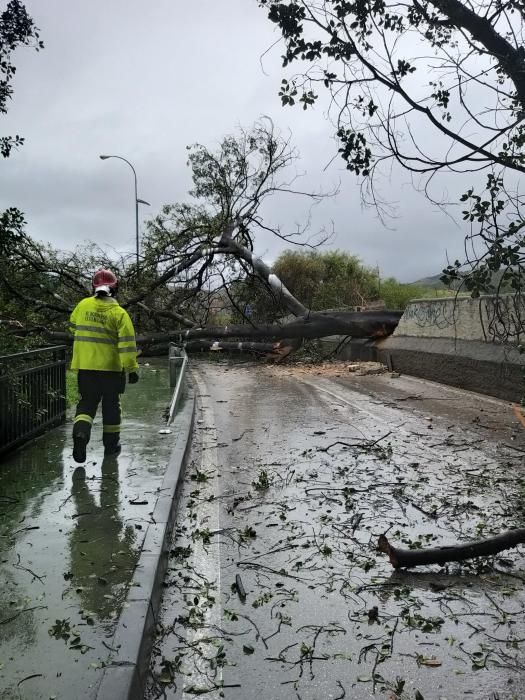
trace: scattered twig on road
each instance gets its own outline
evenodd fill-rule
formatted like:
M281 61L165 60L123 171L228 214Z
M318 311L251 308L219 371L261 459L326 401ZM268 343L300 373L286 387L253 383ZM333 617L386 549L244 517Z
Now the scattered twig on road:
M235 580L235 584L236 590L240 599L243 604L246 600L246 592L240 574L236 574Z
M43 585L44 585L44 581L42 580L47 577L45 576L40 576L30 569L21 565L20 564L20 554L17 554L17 564L14 564L14 568L20 569L25 571L29 573L34 577L33 580L37 579Z
M247 432L253 432L253 429L246 429L237 437L232 438L232 443L235 442L240 441L244 436Z
M341 690L342 692L343 693L335 698L333 699L335 700L344 700L345 697L346 699L346 692L341 682L342 681L337 680L336 683Z
M43 677L43 674L39 673L37 674L33 674L26 677L22 679L17 683L17 687L21 687L19 686L26 681L34 678Z
M341 445L345 447L353 447L368 451L372 449L376 446L383 440L392 434L392 431L390 431L385 434L379 438L373 441L367 440L363 440L359 442L354 443L350 443L343 441L337 441L331 444L326 447L318 447L317 450L321 452L328 452L331 448L336 446Z
M17 530L7 535L2 535L2 537L13 537L17 534L21 533L22 532L36 530L40 529L40 526L27 526L29 527L24 527Z
M271 573L277 576L287 577L299 581L309 581L309 578L302 578L289 573L284 570L285 569L277 570L272 568L264 565L252 562L239 562L237 566L242 566L246 568L255 569Z
M0 625L9 623L10 622L14 620L20 615L23 613L35 610L43 609L47 609L47 606L41 605L39 606L35 606L23 609L18 611L13 615L0 621Z
M256 632L256 640L261 640L266 649L268 649L265 639L262 635L258 626L257 625L249 616L236 612L237 617L244 619L251 624L254 628Z

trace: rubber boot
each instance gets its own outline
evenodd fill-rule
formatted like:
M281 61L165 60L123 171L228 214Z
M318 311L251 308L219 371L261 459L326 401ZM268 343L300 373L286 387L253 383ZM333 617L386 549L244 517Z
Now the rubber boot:
M103 433L104 456L106 457L115 456L115 457L119 455L121 451L120 438L120 433Z
M87 423L83 421L79 421L74 424L73 431L73 459L78 463L84 463L86 460L86 449L90 436L90 430L91 426Z

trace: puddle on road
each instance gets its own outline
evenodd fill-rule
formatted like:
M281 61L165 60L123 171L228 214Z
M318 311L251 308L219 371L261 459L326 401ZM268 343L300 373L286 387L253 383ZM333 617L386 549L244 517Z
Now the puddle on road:
M57 429L3 461L0 467L0 699L6 700L62 698L66 700L94 697L103 665L110 653L111 640L156 498L156 491L161 483L171 444L156 432L163 422L162 414L169 400L167 371L162 366L141 369L141 382L135 387L128 387L123 397L123 450L119 459L103 460L100 415L96 421L88 451L85 481L72 479L75 464L71 456L71 423ZM147 505L132 505L139 498Z
M167 588L147 697L230 699L309 700L381 698L387 700L429 700L467 698L478 700L520 700L525 697L525 593L525 558L522 550L508 550L490 559L422 568L409 572L393 570L385 556L375 550L379 533L386 532L394 545L412 548L435 546L497 533L524 523L525 475L521 458L513 451L477 438L461 425L427 431L424 416L411 416L410 429L400 428L382 440L390 426L350 406L333 406L333 401L296 381L277 380L264 373L230 369L226 379L215 366L206 366L207 391L202 401L192 465L186 480L166 584ZM238 574L246 593L245 602L234 585ZM352 447L333 445L337 440L353 443ZM377 444L367 447L362 436ZM212 416L218 428L209 427Z

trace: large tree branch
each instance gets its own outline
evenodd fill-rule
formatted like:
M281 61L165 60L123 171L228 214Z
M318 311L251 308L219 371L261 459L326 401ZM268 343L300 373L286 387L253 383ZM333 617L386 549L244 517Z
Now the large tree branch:
M197 324L193 321L187 318L181 314L171 310L161 310L153 309L141 302L137 302L137 305L149 314L159 317L163 318L167 318L180 323L188 328L194 328Z
M174 277L181 272L189 268L202 257L205 251L199 248L196 252L186 258L181 262L171 267L154 282L148 286L148 288L125 302L122 306L126 309L133 305L143 301L149 294L172 279Z
M381 71L359 50L348 32L348 45L352 47L352 52L376 80L389 90L401 96L412 109L424 115L437 129L450 138L468 149L470 153L455 159L456 163L466 160L472 160L474 155L479 154L485 158L488 164L492 162L511 168L520 172L525 172L525 167L504 157L487 150L483 144L477 145L446 126L443 121L438 119L430 108L419 102L404 89L396 76L392 78ZM329 33L333 40L344 46L345 42L332 29ZM434 0L438 2L455 2L458 0ZM319 28L324 28L317 21ZM491 137L489 143L495 138ZM394 153L398 150L394 148ZM345 30L348 30L345 24Z
M281 281L271 270L262 259L258 258L247 248L243 246L233 239L232 234L238 224L233 223L229 223L225 228L219 243L219 249L224 249L224 252L230 252L249 263L257 275L267 282L270 287L275 294L279 302L295 316L303 316L308 313L308 309L294 297Z
M436 564L443 564L453 561L461 561L476 557L493 555L499 552L516 546L525 542L525 528L508 531L499 535L483 540L478 540L452 545L435 548L423 549L403 549L393 547L384 534L380 535L378 543L378 550L388 555L393 568L410 568L423 565Z
M11 285L4 274L0 272L0 280L9 292L35 310L39 310L45 308L64 314L68 314L73 310L65 305L60 305L31 297L28 296L19 291L14 285ZM58 294L53 296L58 297Z
M515 85L519 100L523 109L525 109L525 52L522 47L516 48L496 31L493 24L488 18L480 16L458 0L428 0L432 5L449 18L456 27L464 29L477 41L484 46L488 53L497 59L502 69Z

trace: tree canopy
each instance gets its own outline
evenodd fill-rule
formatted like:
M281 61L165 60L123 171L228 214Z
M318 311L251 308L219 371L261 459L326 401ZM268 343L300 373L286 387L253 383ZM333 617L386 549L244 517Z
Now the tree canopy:
M29 46L37 50L43 49L43 43L40 39L38 30L23 4L17 0L10 0L0 14L0 114L7 114L8 105L13 96L12 82L16 72L16 67L13 62L13 54L18 47ZM13 337L5 332L6 326L16 324L16 305L18 300L12 293L11 289L16 286L23 271L14 267L11 271L11 266L7 259L11 252L19 246L23 248L25 239L24 228L26 223L23 214L17 209L12 207L0 213L0 282L3 282L6 276L11 279L11 288L0 283L0 345L7 351L16 347ZM9 136L0 136L0 155L4 158L8 158L12 151L23 144L24 139L21 135ZM34 286L45 282L36 274L32 281ZM27 322L30 318L23 316L23 321Z
M116 258L95 245L80 247L73 251L59 251L36 241L27 233L24 218L15 210L6 211L0 220L5 232L1 239L0 278L2 293L0 320L4 326L35 325L48 328L59 327L76 302L91 291L90 281L95 270L101 266L112 268L120 278L120 302L140 319L142 331L162 330L169 323L177 328L204 325L210 321L210 312L218 310L217 300L230 307L235 303L229 291L232 281L256 274L289 311L301 315L307 308L291 295L265 264L253 252L255 238L261 230L291 242L305 242L301 231L287 231L268 225L261 213L261 206L267 198L277 193L318 201L324 194L303 192L296 185L297 175L292 166L297 156L288 139L279 134L269 120L261 120L249 130L240 129L236 134L225 137L217 149L213 150L199 144L190 147L188 162L192 172L193 186L189 201L165 206L149 224L144 239L140 276L131 256Z
M0 263L0 281L5 296L0 309L0 326L9 328L9 337L25 338L57 329L52 338L63 341L65 321L79 299L91 293L91 279L97 267L111 267L119 277L119 301L136 319L143 342L149 345L184 336L209 346L208 338L247 337L253 339L295 339L285 352L297 349L303 336L313 338L336 333L380 336L392 331L399 318L399 313L360 315L316 313L323 308L361 305L378 285L373 273L350 254L338 252L285 252L272 270L253 250L260 231L270 232L290 243L304 244L308 237L302 230L289 232L269 226L261 212L261 204L276 192L316 200L325 195L303 192L290 184L297 178L291 166L296 156L288 141L275 131L270 121L262 122L225 138L215 151L200 145L190 147L189 159L194 185L188 202L166 205L148 225L139 271L132 255L114 258L95 245L80 247L73 251L59 251L34 240L25 231L23 219L5 217L13 235L5 238ZM262 313L253 321L246 309L247 303L260 305ZM270 323L291 314L298 320L293 323ZM263 352L273 352L274 343L263 343ZM281 275L289 281L295 291L289 290ZM232 320L246 323L231 327ZM254 321L264 321L258 328Z

